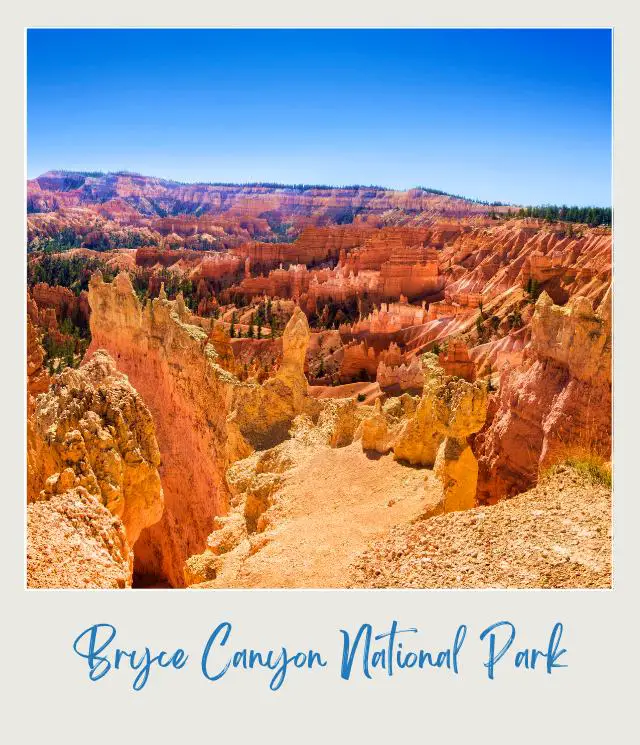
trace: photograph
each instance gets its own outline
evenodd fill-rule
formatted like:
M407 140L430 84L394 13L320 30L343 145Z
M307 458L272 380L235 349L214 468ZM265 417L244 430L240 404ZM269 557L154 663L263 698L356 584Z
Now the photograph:
M26 492L25 588L30 589L156 590L277 589L611 589L612 581L612 28L30 28L25 31L26 123L25 245L26 361Z

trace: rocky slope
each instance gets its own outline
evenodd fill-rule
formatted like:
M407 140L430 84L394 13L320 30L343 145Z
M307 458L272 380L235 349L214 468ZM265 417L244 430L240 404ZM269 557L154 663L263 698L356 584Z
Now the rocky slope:
M474 505L478 467L465 437L482 426L486 413L486 388L444 375L434 355L425 357L425 387L420 397L405 396L387 401L384 408L359 405L354 400L302 399L299 416L294 419L287 438L277 446L261 450L231 465L225 475L231 491L230 513L216 518L205 552L189 559L184 570L187 584L213 586L278 586L279 580L289 586L329 586L343 581L346 565L367 540L393 525L423 515L466 509Z
M27 587L34 588L121 589L130 587L133 569L133 556L122 522L83 487L74 487L44 500L31 503L27 506Z
M393 529L388 537L375 543L353 562L348 583L355 587L456 588L606 588L611 586L611 491L609 487L595 483L570 467L560 466L542 480L536 488L495 505L440 516Z
M27 570L29 587L128 587L132 585L133 562L132 548L144 528L160 519L163 508L163 493L157 468L160 460L152 418L142 401L105 352L99 351L80 369L68 369L50 379L42 369L43 354L36 330L28 320L27 482L28 516Z
M425 473L397 462L390 456L367 457L358 442L338 448L331 447L327 431L317 431L303 423L298 433L277 449L237 463L230 471L234 507L229 515L216 521L216 528L209 538L207 552L191 558L185 567L188 584L199 589L225 587L349 587L348 568L357 555L365 549L369 541L385 536L392 527L416 519L440 500L441 494L437 481L432 478L425 488ZM254 520L247 531L247 517Z

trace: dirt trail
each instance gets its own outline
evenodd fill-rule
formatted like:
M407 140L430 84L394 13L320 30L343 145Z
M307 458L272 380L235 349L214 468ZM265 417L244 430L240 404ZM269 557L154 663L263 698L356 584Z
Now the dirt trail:
M441 498L441 487L430 470L409 467L396 462L390 455L370 457L363 453L360 442L336 450L325 446L302 449L296 467L286 473L286 482L276 496L276 502L270 511L275 530L270 533L270 541L254 555L241 554L227 558L216 580L202 584L198 587L346 587L349 583L348 569L356 557L374 540L386 536L392 527L408 524L435 507Z

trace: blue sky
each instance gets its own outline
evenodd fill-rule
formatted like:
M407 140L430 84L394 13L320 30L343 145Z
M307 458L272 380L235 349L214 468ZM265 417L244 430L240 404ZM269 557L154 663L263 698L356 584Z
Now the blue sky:
M49 169L127 170L184 181L274 181L286 183L377 184L401 189L421 185L486 200L520 203L610 204L611 132L611 34L603 30L29 30L27 63L28 175L34 177Z

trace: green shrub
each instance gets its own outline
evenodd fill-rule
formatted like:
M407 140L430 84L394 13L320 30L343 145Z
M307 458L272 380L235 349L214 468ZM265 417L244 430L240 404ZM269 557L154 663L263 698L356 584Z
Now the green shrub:
M572 467L579 473L587 478L592 484L600 484L609 488L612 486L612 479L611 472L601 459L596 456L583 456L581 457L574 457L567 459L566 464Z
M581 454L569 457L560 463L549 468L543 475L552 475L557 470L559 466L567 466L573 469L590 483L596 485L601 485L611 489L612 483L612 476L609 464L604 461L602 457L589 453L581 453Z

